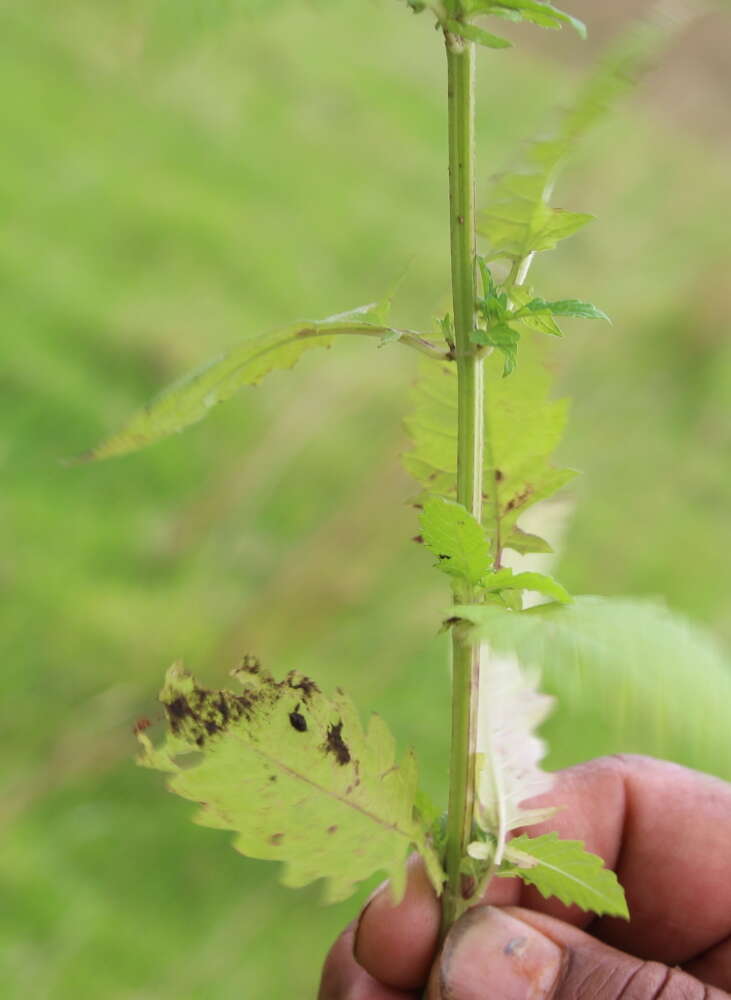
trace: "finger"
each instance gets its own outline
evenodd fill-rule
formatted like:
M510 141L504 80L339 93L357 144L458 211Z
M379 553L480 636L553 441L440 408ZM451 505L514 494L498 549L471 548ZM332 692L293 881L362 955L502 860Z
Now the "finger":
M593 923L590 930L607 942L639 956L671 964L686 963L731 934L731 836L731 785L668 763L640 757L607 757L559 772L552 793L536 804L558 803L562 808L550 821L529 831L534 835L554 829L562 836L578 839L617 870L627 892L633 921L601 920ZM362 914L355 948L357 960L379 981L410 990L426 982L437 944L440 909L419 861L411 860L406 898L394 909L387 891L376 896ZM544 900L535 890L511 880L494 880L486 898L490 903L523 905L585 928L594 918L578 908L567 908L554 899ZM688 911L695 915L692 923L685 918Z
M408 862L406 892L399 906L394 906L387 883L373 896L362 912L358 925L354 951L357 961L377 979L401 989L415 990L425 985L436 952L441 916L440 906L419 855L413 855ZM499 904L518 903L519 887L514 879L495 880L489 891L489 901Z
M621 952L597 940L580 929L549 916L518 908L502 909L478 905L461 918L448 936L441 956L430 978L428 1000L483 1000L488 995L502 1000L574 1000L578 997L590 997L594 1000L729 1000L729 994L701 982L684 971L655 962L648 962Z
M331 949L325 962L317 1000L414 1000L413 994L393 989L378 983L353 958L353 942L356 924L352 923L340 936Z
M702 955L683 966L690 974L713 986L731 992L731 937L727 937L724 941L710 949Z

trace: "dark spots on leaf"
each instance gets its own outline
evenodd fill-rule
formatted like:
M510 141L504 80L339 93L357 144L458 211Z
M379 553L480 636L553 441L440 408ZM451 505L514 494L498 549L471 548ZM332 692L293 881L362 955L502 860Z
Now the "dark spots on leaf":
M443 624L445 627L449 627L460 624L462 620L459 616L453 616L446 619Z
M195 740L196 745L200 748L204 747L205 742L205 738L201 733Z
M335 833L338 829L337 825L332 825L327 828L327 833L331 835Z
M418 544L424 544L424 539L422 535L417 535L412 538L412 541Z
M341 720L338 724L333 724L328 727L326 741L324 745L324 749L326 753L332 753L339 765L343 766L350 762L351 758L349 749L342 737L342 730L343 724Z
M526 484L526 487L506 504L505 509L506 514L524 505L529 498L533 494L534 490L531 484Z
M279 846L282 842L284 835L283 833L274 833L269 838L269 843L274 846Z
M300 338L304 338L309 337L316 336L318 331L313 328L303 328L297 332L296 336Z
M220 731L220 727L217 723L210 719L204 719L203 722L204 727L209 735L213 735Z
M151 721L147 718L141 718L136 722L132 731L136 734L143 732L151 726Z
M174 730L173 720L179 721L193 714L192 710L186 700L183 696L179 696L166 705L166 712L171 722L171 726Z
M254 654L245 654L242 658L241 662L236 669L237 674L241 672L256 675L261 672L261 662Z
M270 783L276 783L278 779L277 780L277 775L273 774L271 776L270 774L269 779L268 779Z
M293 690L300 691L305 701L309 700L314 695L321 692L318 686L310 677L292 672L287 676L287 684Z
M496 482L502 482L504 478L504 474L503 473L500 469L496 469L494 473L494 477Z
M305 717L297 711L289 712L289 720L292 727L299 732L306 732L308 728Z
M444 554L438 554L437 558L441 561L449 560L451 556Z

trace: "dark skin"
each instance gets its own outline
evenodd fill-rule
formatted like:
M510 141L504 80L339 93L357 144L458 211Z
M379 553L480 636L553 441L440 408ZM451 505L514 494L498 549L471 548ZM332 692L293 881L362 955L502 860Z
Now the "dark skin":
M536 804L558 803L563 807L550 821L529 831L538 834L554 828L561 836L580 840L616 871L627 895L632 921L594 917L574 907L568 908L513 879L494 879L483 904L473 909L455 925L440 953L438 947L439 905L418 859L410 859L407 895L396 908L383 887L332 947L324 967L318 1000L417 1000L425 995L434 1000L731 1000L731 784L666 762L640 757L605 757L561 772L549 797L536 800Z

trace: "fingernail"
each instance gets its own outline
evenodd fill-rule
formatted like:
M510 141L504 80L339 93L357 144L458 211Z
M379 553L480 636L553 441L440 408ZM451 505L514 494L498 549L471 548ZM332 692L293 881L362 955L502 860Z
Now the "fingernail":
M546 1000L551 997L562 966L563 952L557 945L532 927L494 907L481 906L471 909L458 922L446 940L441 962L439 983L442 1000Z

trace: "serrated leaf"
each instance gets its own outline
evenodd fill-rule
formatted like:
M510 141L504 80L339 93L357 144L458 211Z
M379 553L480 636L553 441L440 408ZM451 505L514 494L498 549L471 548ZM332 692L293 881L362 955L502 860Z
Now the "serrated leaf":
M218 356L171 385L147 406L132 417L122 430L77 460L84 461L104 459L136 451L185 429L206 417L214 407L235 395L242 387L254 385L272 371L292 368L307 350L316 347L329 347L334 337L345 335L363 335L382 339L394 334L400 340L424 346L429 343L410 331L395 331L384 323L389 303L377 303L322 320L297 324L278 331L249 339L228 353Z
M691 16L689 12L675 19L659 18L640 23L612 46L596 72L590 76L579 91L572 107L562 115L555 129L528 144L517 168L498 175L493 181L485 209L480 217L480 230L491 243L490 257L504 257L518 262L539 249L551 249L559 241L580 229L591 217L572 213L554 216L549 201L561 168L583 138L641 78L652 64L657 53ZM509 17L513 12L512 3L507 5ZM488 0L479 0L483 11Z
M496 874L509 877L518 876L524 881L536 887L545 899L553 895L566 905L576 905L587 911L630 919L624 892L613 871L604 867L603 859L586 851L582 842L561 839L555 832L537 837L519 836L509 842L505 855L507 864Z
M482 527L463 505L441 497L434 497L426 500L420 519L423 542L438 558L437 566L444 572L475 585L491 570L490 549Z
M563 332L550 313L545 314L539 313L525 312L524 307L535 298L532 288L521 286L513 286L510 296L516 311L511 317L512 321L518 322L530 330L554 336L563 336Z
M504 38L491 34L478 26L470 23L453 20L448 20L446 23L447 30L451 33L458 36L475 42L485 47L493 49L503 49L512 47L514 43Z
M731 730L728 725L728 707L731 702L731 659L706 632L653 601L582 596L567 605L548 604L516 613L492 605L451 608L450 613L473 623L477 635L489 642L492 649L517 657L527 668L539 670L547 690L558 696L560 709L582 733L587 756L621 751L644 753L660 757L671 756L680 763L731 779Z
M515 318L519 318L525 313L548 316L566 316L570 317L603 320L611 323L610 319L606 314L591 303L573 299L554 301L547 301L541 298L534 298L528 302L515 314Z
M561 438L567 415L567 402L547 400L549 379L545 368L525 350L523 361L509 379L501 379L501 360L493 355L484 361L489 389L486 395L483 506L482 524L489 540L493 557L513 540L524 548L525 537L512 533L519 517L528 507L558 491L577 474L572 470L556 468L551 464L551 456ZM427 494L440 493L450 498L456 496L457 428L456 374L452 366L425 362L413 396L414 413L405 421L414 446L404 460L407 469L423 486Z
M479 232L489 240L492 258L499 256L518 261L532 253L554 249L558 242L570 236L595 218L589 214L572 212L550 207L544 200L533 203L521 200L508 201L497 201L479 215Z
M412 843L425 853L431 874L440 870L423 826L413 817L417 791L415 758L410 753L397 765L394 740L384 722L374 715L366 732L350 699L339 690L332 698L324 695L312 680L293 671L279 683L249 657L237 672L242 692L206 690L178 665L169 670L161 697L169 727L164 743L156 749L143 732L139 736L144 749L139 763L171 774L169 789L202 806L194 819L202 825L236 831L233 847L251 857L283 862L283 885L301 887L319 878L325 879L326 901L345 900L354 890L357 883L382 870L391 878L395 897L402 895L405 878L404 862Z
M566 24L572 26L582 38L586 38L586 27L582 21L546 2L539 0L467 0L464 4L467 13L481 13L487 15L507 16L511 20L524 20L537 25L551 29L557 29L562 27Z
M490 651L481 664L477 743L479 757L477 822L495 842L494 857L497 866L501 863L508 833L518 827L541 821L545 818L545 811L525 808L525 801L550 789L554 780L539 767L545 753L545 745L535 732L552 709L553 699L537 691L537 676L529 677L520 667L515 657Z
M557 581L548 575L529 571L515 574L511 569L503 569L489 576L481 581L481 587L488 592L507 589L512 590L530 590L538 592L560 603L569 603L572 599L571 594Z

